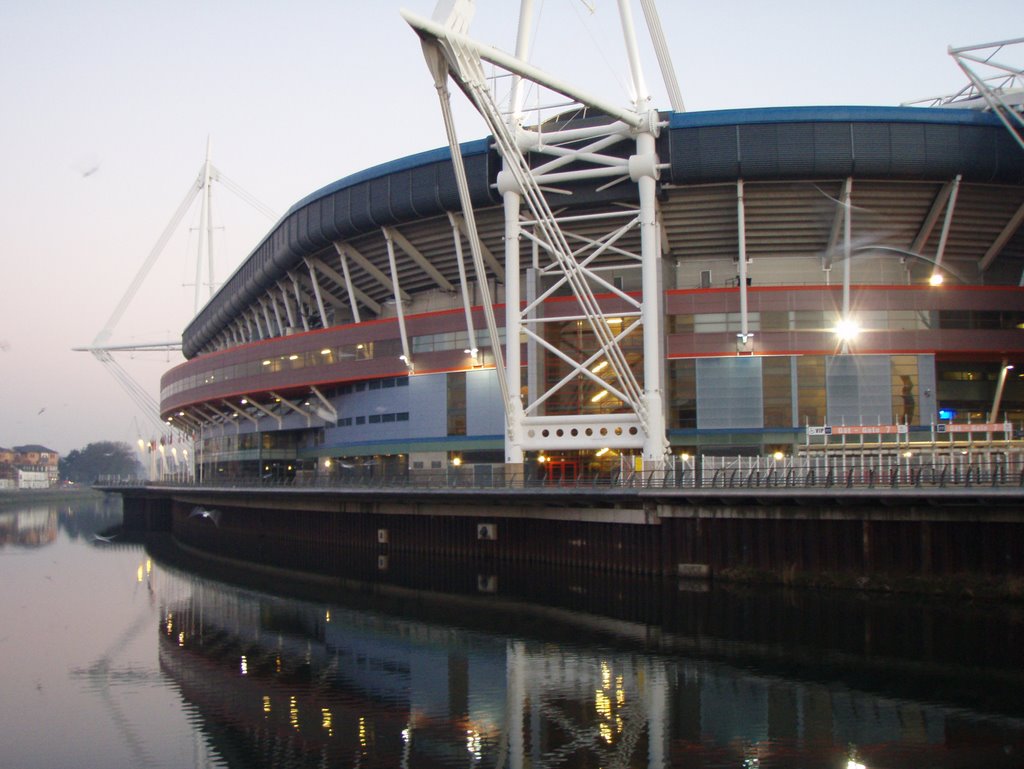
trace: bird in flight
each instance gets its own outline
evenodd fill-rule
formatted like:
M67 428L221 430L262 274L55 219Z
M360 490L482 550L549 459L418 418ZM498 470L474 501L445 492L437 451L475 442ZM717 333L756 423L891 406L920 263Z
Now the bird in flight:
M220 510L211 510L198 506L197 506L190 513L189 517L199 517L210 520L216 525L219 525L221 514Z

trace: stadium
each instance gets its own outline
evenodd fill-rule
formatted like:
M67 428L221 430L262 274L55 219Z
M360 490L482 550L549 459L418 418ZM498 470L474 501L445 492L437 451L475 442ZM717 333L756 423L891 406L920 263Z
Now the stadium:
M595 477L714 456L785 457L842 450L893 456L915 452L1012 451L1024 409L1024 149L997 110L955 103L932 107L787 107L706 112L661 111L630 123L601 104L559 108L503 139L500 134L394 160L344 178L301 199L285 214L183 332L184 361L161 378L161 418L192 437L196 477L281 479L397 476L456 471L486 478L509 466L552 479ZM509 179L509 147L517 143L537 185ZM557 228L546 228L536 210L509 201L538 197Z

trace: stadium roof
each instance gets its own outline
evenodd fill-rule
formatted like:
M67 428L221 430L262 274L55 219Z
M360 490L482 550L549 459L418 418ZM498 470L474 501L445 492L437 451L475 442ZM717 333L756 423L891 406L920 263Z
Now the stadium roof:
M907 249L918 242L947 186L958 176L963 183L946 253L946 262L977 265L974 276L988 269L996 258L1024 261L1024 239L1019 232L1004 233L1024 205L1024 154L994 114L974 110L901 107L790 107L667 114L668 127L658 139L658 155L668 166L661 176L662 211L668 247L673 258L719 257L736 253L735 179L747 182L747 255L808 255L828 249L835 201L846 178L855 178L855 238L886 237L886 242ZM459 280L447 213L461 210L447 147L397 159L346 177L307 196L289 210L184 331L182 350L192 358L239 314L315 259L326 268L322 286L330 303L343 314L350 299L339 276L342 271L335 244L343 243L361 258L351 260L353 285L371 303L382 305L393 297L383 227L395 228L416 253L397 248L399 282L404 295L433 290ZM502 162L486 138L461 145L481 234L499 283L503 227L499 196L493 184ZM590 208L630 202L626 187L564 196L567 206ZM989 254L992 244L1003 238L998 254Z

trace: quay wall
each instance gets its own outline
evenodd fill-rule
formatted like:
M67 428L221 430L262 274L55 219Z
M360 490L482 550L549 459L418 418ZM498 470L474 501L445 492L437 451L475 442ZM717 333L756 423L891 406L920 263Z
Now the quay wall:
M555 489L525 491L466 489L421 490L363 489L239 489L176 487L140 487L116 490L124 496L126 528L170 531L180 543L214 555L299 571L330 571L339 564L361 564L367 572L414 567L417 561L445 559L493 565L583 568L625 574L812 582L827 575L829 584L863 584L887 579L967 577L974 579L1019 580L1024 574L1024 496L1015 488L923 490L823 490L818 492L750 490Z

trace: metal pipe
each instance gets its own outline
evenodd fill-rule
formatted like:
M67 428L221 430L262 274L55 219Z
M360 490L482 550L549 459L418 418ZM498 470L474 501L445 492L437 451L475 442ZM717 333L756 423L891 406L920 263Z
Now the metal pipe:
M746 267L747 261L746 248L744 184L742 177L737 182L737 213L738 235L738 272L740 307L740 322L741 326L739 335L741 343L745 349L749 336L748 306L747 287L747 276Z

